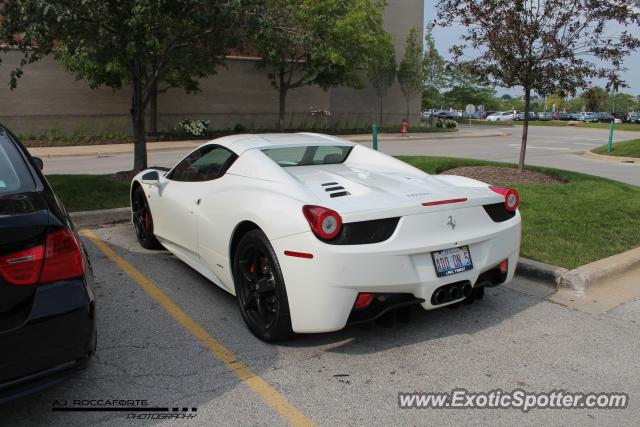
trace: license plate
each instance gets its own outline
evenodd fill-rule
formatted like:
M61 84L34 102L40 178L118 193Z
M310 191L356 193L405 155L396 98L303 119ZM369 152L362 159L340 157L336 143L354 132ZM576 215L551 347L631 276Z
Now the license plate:
M463 246L456 248L452 248L440 251L432 252L432 257L436 271L437 276L440 277L447 276L469 270L473 268L473 266L468 246Z

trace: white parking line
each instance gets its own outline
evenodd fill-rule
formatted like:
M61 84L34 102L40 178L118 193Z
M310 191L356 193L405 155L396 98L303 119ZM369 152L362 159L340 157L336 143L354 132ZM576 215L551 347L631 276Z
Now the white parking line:
M603 144L586 143L574 142L572 143L576 145L593 146L598 146Z

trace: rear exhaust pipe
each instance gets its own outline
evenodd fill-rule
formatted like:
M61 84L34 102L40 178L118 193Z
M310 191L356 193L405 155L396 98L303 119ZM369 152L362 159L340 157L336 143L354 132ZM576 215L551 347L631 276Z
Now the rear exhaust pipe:
M446 290L442 289L439 289L434 295L434 300L437 305L442 304L448 301L449 301L449 296Z
M462 296L462 289L459 287L461 286L452 286L449 291L449 295L451 300L456 300L461 298Z
M472 288L471 284L467 283L462 288L462 293L463 297L468 298L472 293Z

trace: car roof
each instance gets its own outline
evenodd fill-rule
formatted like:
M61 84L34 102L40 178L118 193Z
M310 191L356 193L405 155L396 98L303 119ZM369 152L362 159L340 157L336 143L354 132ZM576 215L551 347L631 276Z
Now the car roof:
M313 133L272 133L270 134L242 134L225 136L211 141L207 144L214 144L224 146L239 155L250 149L260 149L287 146L322 145L343 145L354 146L353 142L333 136Z

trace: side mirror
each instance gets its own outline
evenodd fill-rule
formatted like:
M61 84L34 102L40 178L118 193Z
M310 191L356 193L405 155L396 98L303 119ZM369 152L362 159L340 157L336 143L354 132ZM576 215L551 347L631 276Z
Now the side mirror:
M42 171L44 167L43 161L41 158L37 157L32 157L34 163L37 168Z
M142 175L141 180L142 183L145 184L153 185L157 185L159 181L159 172L154 170L146 173Z

